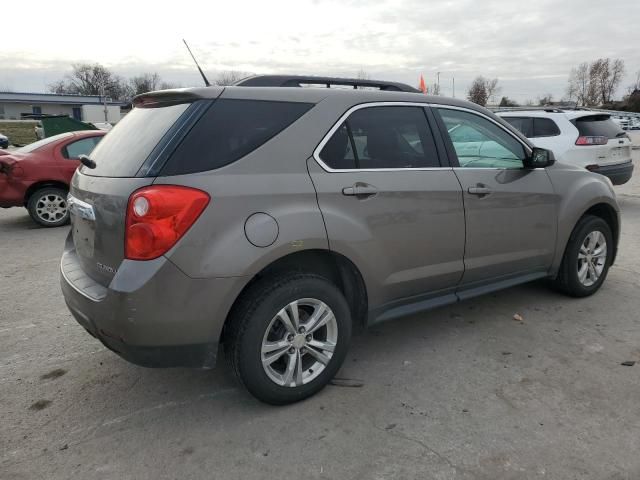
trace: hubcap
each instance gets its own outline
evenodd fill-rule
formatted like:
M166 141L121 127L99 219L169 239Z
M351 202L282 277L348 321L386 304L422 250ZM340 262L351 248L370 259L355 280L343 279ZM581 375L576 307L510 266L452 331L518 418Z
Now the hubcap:
M593 231L586 236L581 246L578 254L577 271L578 279L584 286L588 287L594 285L598 280L602 274L606 263L607 253L606 237L599 231Z
M36 204L36 213L41 220L48 223L54 223L59 221L67 214L67 203L65 198L56 194L48 194L39 198Z
M283 308L274 316L266 330L261 347L261 356L263 368L268 377L279 386L296 387L310 382L322 373L331 360L337 343L338 333L337 322L331 309L322 301L310 298L304 298L292 302Z

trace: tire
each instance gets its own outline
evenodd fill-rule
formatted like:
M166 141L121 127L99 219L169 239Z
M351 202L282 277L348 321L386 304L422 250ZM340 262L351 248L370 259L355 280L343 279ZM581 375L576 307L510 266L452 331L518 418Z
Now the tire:
M67 202L67 191L61 188L55 187L45 187L38 190L31 195L27 204L27 209L32 219L41 226L48 227L58 227L69 223L69 214Z
M232 311L225 335L225 350L234 372L240 381L252 395L263 402L275 405L282 405L300 401L320 391L335 375L344 361L351 338L352 323L349 305L337 287L325 278L314 274L289 273L260 281L244 294ZM315 318L326 322L314 331ZM295 323L294 311L298 312L298 328L293 328ZM267 362L276 358L273 362L263 367L263 359ZM291 305L297 301L297 309ZM301 332L300 327L309 329ZM285 325L288 318L289 328ZM297 362L301 362L300 369Z
M599 217L590 215L586 215L579 220L568 241L557 278L553 282L554 287L565 294L575 297L585 297L594 294L601 286L606 278L611 262L614 245L612 232L606 221ZM589 240L600 240L590 248ZM586 274L581 277L580 272L584 271L586 262ZM602 241L604 241L604 257L602 251ZM589 268L589 258L594 269Z

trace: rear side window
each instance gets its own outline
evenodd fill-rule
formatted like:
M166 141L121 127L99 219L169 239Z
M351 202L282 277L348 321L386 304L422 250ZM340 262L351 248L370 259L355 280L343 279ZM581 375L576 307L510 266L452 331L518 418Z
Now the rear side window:
M533 137L534 133L533 122L533 118L529 117L501 117L508 123L521 132L525 137L529 138Z
M314 104L289 102L221 99L214 102L189 132L162 169L161 175L166 176L185 174L213 170L229 164L245 156L259 147L286 128L311 108Z
M152 108L135 108L124 117L103 139L91 153L90 158L96 162L96 169L82 168L82 174L105 177L134 177L146 159L168 130L178 119L191 104L182 104Z
M622 137L625 133L616 123L612 121L608 115L596 115L577 118L573 122L579 132L579 136L603 136L612 139Z
M325 145L320 153L321 160L330 167L336 169L379 169L424 168L440 166L434 141L423 109L419 107L389 106L362 108L351 114Z
M552 119L546 118L533 118L533 137L545 137L556 136L560 135L560 130L557 125Z
M71 159L78 159L82 155L89 155L102 138L103 137L98 136L81 139L71 143L66 146L62 151L64 158Z

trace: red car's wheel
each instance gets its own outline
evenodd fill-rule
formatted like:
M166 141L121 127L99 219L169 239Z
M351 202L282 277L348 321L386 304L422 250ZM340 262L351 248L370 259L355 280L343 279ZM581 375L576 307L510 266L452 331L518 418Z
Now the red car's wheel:
M69 214L67 200L67 192L62 189L54 187L47 187L34 192L29 199L27 206L30 215L35 222L44 227L57 227L68 223L69 219Z

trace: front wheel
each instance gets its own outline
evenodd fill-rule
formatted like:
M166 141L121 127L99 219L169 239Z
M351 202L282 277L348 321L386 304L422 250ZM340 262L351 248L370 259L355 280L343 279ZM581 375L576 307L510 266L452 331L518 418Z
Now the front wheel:
M266 279L256 284L243 297L231 316L225 346L235 373L252 395L267 403L279 405L295 402L311 396L320 390L334 377L345 358L351 337L351 319L349 307L342 293L329 281L323 277L311 274L290 274L273 279Z
M580 220L574 229L567 245L558 276L554 281L554 285L563 292L574 297L585 297L593 294L601 287L607 275L611 262L614 246L612 233L610 227L602 218L590 215L586 215Z
M56 227L64 225L69 222L69 214L67 200L67 192L61 188L53 187L46 187L38 190L31 195L27 204L27 209L32 219L41 226L48 227Z

